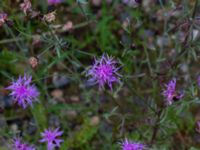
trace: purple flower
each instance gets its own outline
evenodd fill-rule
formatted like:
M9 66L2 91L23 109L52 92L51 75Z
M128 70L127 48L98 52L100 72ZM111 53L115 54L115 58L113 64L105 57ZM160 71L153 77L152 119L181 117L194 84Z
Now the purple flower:
M19 138L15 138L17 139L14 139L13 144L13 150L35 150L35 148L34 147L27 144L26 143L22 143L20 139Z
M63 133L63 131L59 131L59 128L54 129L56 130L48 129L46 129L42 134L41 132L42 140L41 138L40 142L47 142L47 150L52 150L56 147L60 147L60 143L64 141L60 139L57 139L59 135L60 137Z
M12 82L12 84L5 89L7 89L12 91L10 95L12 96L14 100L18 105L23 107L24 109L28 106L31 105L31 107L33 102L38 100L39 93L37 89L34 85L31 85L32 77L30 76L23 75L25 76L23 77L20 76L17 81Z
M5 13L0 13L0 27L7 21L8 17L9 16Z
M122 148L122 150L143 150L145 147L145 145L137 142L130 141L126 139L122 142L121 146Z
M95 84L97 83L101 89L102 88L107 84L112 90L112 84L116 82L120 83L119 82L121 81L119 79L121 75L120 75L116 72L120 69L116 66L117 64L117 63L113 58L108 56L109 55L103 55L100 60L95 59L93 65L89 67L89 70L87 72L86 76L87 76L91 77L89 81Z
M60 3L62 3L63 0L48 0L48 4L51 5L56 5Z
M139 0L122 0L123 3L131 7L137 7L139 3Z
M198 76L197 81L198 86L200 86L200 76Z
M176 86L176 79L172 79L174 80L170 80L168 84L165 84L166 89L163 91L163 94L166 99L167 104L170 105L172 104L174 100L178 100L182 98L184 95L184 93L183 92L178 94L177 95Z
M196 123L196 130L199 134L200 132L200 121L199 119Z

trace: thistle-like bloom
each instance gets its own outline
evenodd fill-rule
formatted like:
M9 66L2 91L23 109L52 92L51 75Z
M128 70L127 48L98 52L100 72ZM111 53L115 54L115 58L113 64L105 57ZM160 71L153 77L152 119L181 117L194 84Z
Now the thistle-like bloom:
M35 150L35 148L34 147L27 144L26 143L22 143L20 139L19 138L15 138L17 139L14 139L13 144L13 150Z
M31 107L33 102L38 100L39 93L37 89L34 85L31 85L32 78L30 75L29 77L25 75L23 76L25 77L21 77L21 75L16 81L12 82L12 84L5 89L7 89L12 91L10 95L12 96L15 102L16 103L20 106L21 106L25 109L26 107L30 105Z
M117 72L119 69L120 68L116 66L117 64L117 63L113 58L108 56L109 55L103 55L100 60L95 59L94 63L89 69L87 72L86 76L92 77L89 80L91 83L98 84L100 88L102 88L107 84L112 90L112 84L116 82L120 83L120 76Z
M170 105L172 104L174 100L178 100L182 98L184 95L183 93L177 94L176 87L176 79L172 79L174 80L170 80L168 84L165 85L166 89L163 91L163 95L166 99L167 104Z
M47 142L47 150L52 150L56 147L60 147L60 143L64 141L61 139L59 139L57 138L63 134L63 131L59 131L59 128L54 129L56 130L48 129L46 129L42 134L41 132L42 140L41 138L40 142Z
M63 0L48 0L48 4L51 5L55 5L59 4L63 2Z
M131 141L127 139L125 139L122 143L121 145L122 149L123 150L144 150L145 149L145 145L140 143Z

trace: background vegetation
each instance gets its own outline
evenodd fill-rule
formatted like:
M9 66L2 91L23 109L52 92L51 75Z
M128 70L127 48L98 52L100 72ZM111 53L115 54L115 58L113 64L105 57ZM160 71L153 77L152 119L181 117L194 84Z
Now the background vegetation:
M60 127L64 132L61 150L71 149L76 150L115 150L120 149L120 141L126 138L144 143L154 150L200 150L200 135L196 122L200 119L199 102L200 91L197 79L199 72L200 40L200 2L196 0L144 0L134 7L124 4L120 0L106 1L91 0L87 2L83 0L66 0L61 4L49 7L46 1L32 0L33 9L40 12L40 16L34 17L24 14L20 7L21 0L0 0L0 11L8 14L9 22L0 27L0 150L8 149L13 137L20 136L26 141L37 145L39 150L45 149L45 144L38 143L41 131L48 127ZM90 85L87 81L84 72L87 67L93 63L94 57L101 57L104 52L119 61L121 66L120 73L123 77L121 84L115 85L112 92L107 87L103 90L99 90L97 86ZM35 83L41 92L40 103L34 103L34 107L24 110L13 103L8 91L4 89L12 80L25 73L32 75ZM184 98L167 107L162 93L165 84L173 78L177 78L178 86L185 94ZM41 16L56 10L56 18L54 22L48 23L43 20ZM38 64L33 69L31 59L35 58Z

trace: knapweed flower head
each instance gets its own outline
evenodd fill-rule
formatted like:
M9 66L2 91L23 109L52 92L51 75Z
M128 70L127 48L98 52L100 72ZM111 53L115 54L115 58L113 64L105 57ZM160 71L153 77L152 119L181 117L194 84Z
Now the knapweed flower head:
M54 129L56 130L50 129L46 129L42 134L41 132L42 140L41 138L40 142L46 142L47 144L47 150L52 150L56 147L60 147L61 142L64 142L62 141L64 140L60 139L57 138L63 134L63 131L59 131L59 128Z
M17 138L13 140L13 147L12 145L13 149L11 150L37 150L33 147L35 146L28 145L27 143L22 143L21 139Z
M145 149L145 145L140 143L131 141L127 139L125 139L121 144L122 150L144 150Z
M20 106L21 106L25 109L28 105L32 106L33 102L37 101L38 99L39 93L36 87L34 87L36 86L31 84L32 78L31 76L24 75L24 77L19 76L18 80L12 82L11 85L6 88L7 89L12 91L10 95L12 96L15 102L16 103Z
M107 84L112 90L112 87L113 83L118 82L119 84L120 80L120 76L117 71L119 70L119 67L117 67L117 63L114 59L114 58L107 56L109 55L104 54L101 58L97 60L97 59L94 60L94 64L91 66L89 68L87 72L86 76L90 77L89 81L92 83L96 84L97 83L101 89L102 88Z
M48 4L51 5L55 5L59 4L63 2L63 0L48 0Z
M174 100L178 100L182 98L184 95L184 93L183 92L178 94L176 90L176 79L174 79L170 80L167 84L165 84L166 89L163 91L163 95L166 99L167 104L170 105L172 104Z

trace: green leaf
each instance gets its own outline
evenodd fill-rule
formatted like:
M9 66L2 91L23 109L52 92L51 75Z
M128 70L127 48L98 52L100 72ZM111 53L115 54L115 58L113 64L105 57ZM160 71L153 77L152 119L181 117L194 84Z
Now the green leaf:
M84 123L81 129L79 130L81 131L77 131L73 137L68 138L64 144L62 145L61 150L65 150L69 148L74 148L83 149L81 148L87 146L89 142L94 136L97 132L98 130L98 126L94 126L90 125L89 119L86 119L84 122Z
M34 107L31 108L31 111L37 124L37 126L41 132L42 131L47 127L47 120L44 107L42 104L43 103L38 103L40 102L34 104Z

